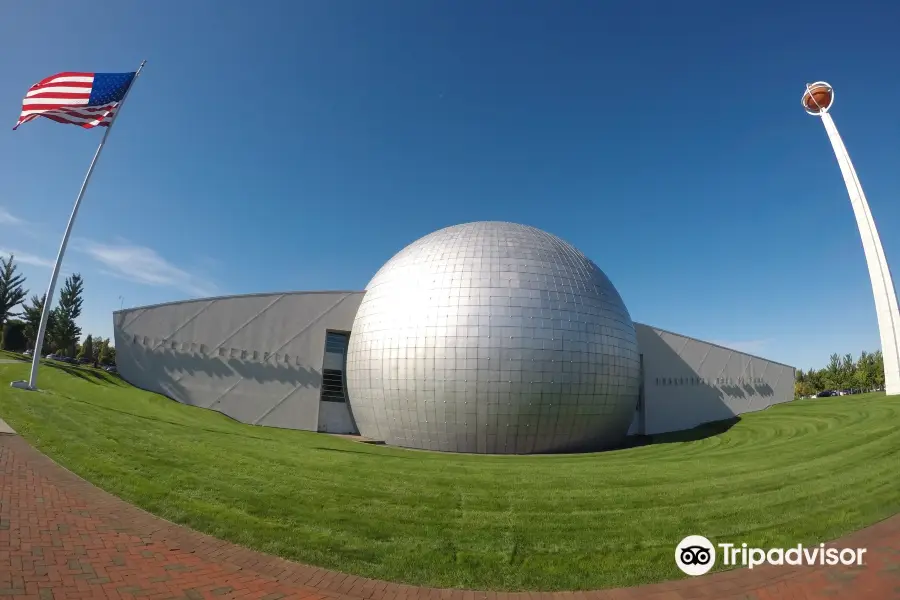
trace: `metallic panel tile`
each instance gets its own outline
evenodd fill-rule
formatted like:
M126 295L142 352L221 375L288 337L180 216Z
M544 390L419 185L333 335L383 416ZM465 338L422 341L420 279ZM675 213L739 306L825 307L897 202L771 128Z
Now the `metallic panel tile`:
M635 328L620 296L603 271L570 244L536 228L504 222L476 222L446 228L427 235L403 249L382 267L369 284L353 325L347 361L347 383L352 411L361 435L394 445L413 448L474 453L539 453L604 448L622 442L636 411L640 382L640 363Z

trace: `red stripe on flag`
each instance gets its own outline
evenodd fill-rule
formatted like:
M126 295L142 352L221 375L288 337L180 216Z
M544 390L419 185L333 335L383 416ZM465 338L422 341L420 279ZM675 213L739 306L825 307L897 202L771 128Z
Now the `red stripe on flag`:
M93 77L94 73L80 72L62 72L50 76L36 83L33 87L37 86L41 86L61 77Z
M53 120L60 123L78 125L84 128L89 128L108 125L116 111L118 107L118 103L98 107L70 108L47 110L21 117L13 129L39 116Z
M105 119L97 123L89 122L84 122L76 120L70 120L60 116L47 114L43 116L59 123L76 125L86 129L88 129L99 126L108 126L108 122Z

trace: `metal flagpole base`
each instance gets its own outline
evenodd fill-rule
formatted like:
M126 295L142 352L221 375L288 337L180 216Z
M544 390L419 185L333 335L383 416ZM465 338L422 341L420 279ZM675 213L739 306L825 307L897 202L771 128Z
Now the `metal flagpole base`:
M37 391L37 388L31 387L28 381L21 380L19 381L14 381L9 385L13 388L22 389L32 391Z

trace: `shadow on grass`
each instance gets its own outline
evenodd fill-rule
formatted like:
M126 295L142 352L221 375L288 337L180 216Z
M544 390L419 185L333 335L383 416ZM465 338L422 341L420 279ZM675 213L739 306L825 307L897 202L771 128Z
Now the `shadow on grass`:
M193 424L182 423L161 418L137 414L129 411L91 403L71 396L65 395L66 398L72 401L82 403L104 411L112 412L144 420L156 422L190 429L193 431L204 431L210 433L230 435L266 441L276 441L269 437L252 435L238 432L234 432L197 426ZM238 424L246 425L235 420L229 419Z
M644 436L629 436L622 448L629 448L662 444L690 442L697 441L724 434L742 420L738 415L731 418L704 424L691 429Z
M41 364L64 372L70 375L77 377L95 384L105 383L123 387L125 384L120 377L110 374L108 372L71 365L70 364L44 360Z
M39 364L64 372L68 374L96 384L103 383L107 383L121 387L125 387L125 382L116 374L111 374L105 371L95 369L85 366L70 364L42 358ZM31 363L33 358L16 353L4 351L0 353L0 359Z
M310 449L314 450L318 450L322 451L343 453L360 454L368 456L375 456L379 458L389 458L412 459L416 458L412 456L404 456L392 454L378 454L371 452L367 452L356 450L321 447L317 446Z

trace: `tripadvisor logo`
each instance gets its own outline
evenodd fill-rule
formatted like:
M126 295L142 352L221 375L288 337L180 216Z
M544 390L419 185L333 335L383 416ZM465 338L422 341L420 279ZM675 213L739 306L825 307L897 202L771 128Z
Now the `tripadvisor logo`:
M714 546L705 536L691 535L684 538L676 547L675 556L676 565L685 573L692 576L697 576L705 574L716 564L716 554Z
M868 549L862 548L826 548L824 543L813 547L805 547L801 544L788 548L774 548L766 549L751 547L747 544L721 543L714 545L705 536L691 535L681 540L675 551L675 562L681 571L692 576L702 575L710 571L716 563L717 554L721 557L723 566L745 566L751 569L763 565L807 565L834 566L839 565L863 565L863 557Z

